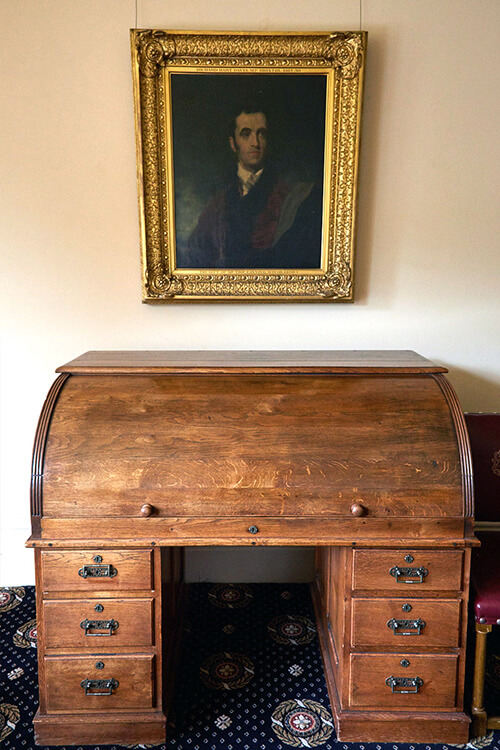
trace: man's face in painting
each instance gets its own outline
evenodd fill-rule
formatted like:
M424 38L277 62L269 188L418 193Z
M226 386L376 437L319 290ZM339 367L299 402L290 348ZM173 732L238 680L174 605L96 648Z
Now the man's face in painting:
M267 144L267 118L263 112L248 113L242 112L235 119L235 126L234 136L229 137L230 145L233 151L237 156L240 163L248 170L252 172L257 172L263 168Z

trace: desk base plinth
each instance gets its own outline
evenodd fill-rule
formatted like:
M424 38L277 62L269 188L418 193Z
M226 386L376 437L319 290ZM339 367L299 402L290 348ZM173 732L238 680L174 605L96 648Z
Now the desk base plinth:
M105 717L101 714L92 714L87 713L73 714L43 715L38 710L33 721L36 745L43 745L121 744L148 743L159 744L165 742L166 730L166 716L161 712L125 713Z

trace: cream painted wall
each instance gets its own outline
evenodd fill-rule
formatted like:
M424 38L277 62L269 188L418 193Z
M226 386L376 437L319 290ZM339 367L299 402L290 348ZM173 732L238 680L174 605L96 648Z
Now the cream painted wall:
M88 349L268 349L409 348L446 365L465 410L500 411L500 224L498 206L500 191L499 139L500 5L497 0L363 0L363 26L369 34L360 178L355 303L350 305L182 305L146 306L141 303L132 98L128 29L135 24L135 0L12 0L2 3L0 162L2 166L0 247L2 252L1 431L1 585L33 584L32 553L22 546L29 533L28 495L32 443L38 415L56 366ZM137 0L139 27L236 30L336 30L360 28L360 0L256 0L243 6L231 0ZM310 555L297 559L297 551L273 550L260 565L251 559L253 578L264 578L275 562L278 577L291 560L296 579L310 574ZM190 555L188 571L193 579L225 575L211 553L202 550ZM245 551L226 558L237 579L244 577Z

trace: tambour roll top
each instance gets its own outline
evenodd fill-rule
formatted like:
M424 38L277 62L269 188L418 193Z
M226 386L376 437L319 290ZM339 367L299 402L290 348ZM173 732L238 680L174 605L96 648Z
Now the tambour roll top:
M320 523L325 539L375 533L399 519L419 537L425 523L434 522L433 534L457 533L465 517L471 515L469 451L461 413L442 369L411 352L369 352L231 353L87 353L63 367L43 410L35 444L34 474L32 479L34 528L64 537L65 531L92 518L92 533L102 537L120 534L120 518L124 534L190 538L198 532L181 521L192 516L219 521L218 537L249 535L230 521L254 515L260 519L257 539L271 541L284 535L280 527L296 528L298 537L316 533Z

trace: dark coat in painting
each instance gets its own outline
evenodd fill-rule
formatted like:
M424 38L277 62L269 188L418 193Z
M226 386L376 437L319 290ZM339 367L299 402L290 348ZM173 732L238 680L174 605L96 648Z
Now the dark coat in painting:
M200 216L196 227L190 236L185 257L177 257L177 267L194 268L269 269L320 268L321 261L321 192L315 184L302 182L289 185L269 169L264 169L262 176L245 196L241 195L238 178L236 174L223 189L212 198Z

